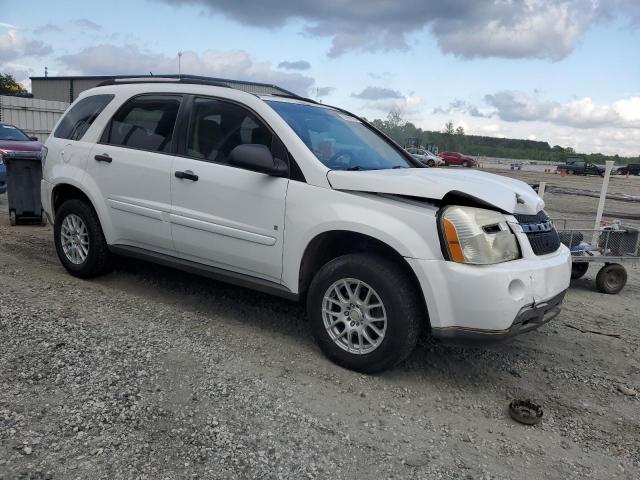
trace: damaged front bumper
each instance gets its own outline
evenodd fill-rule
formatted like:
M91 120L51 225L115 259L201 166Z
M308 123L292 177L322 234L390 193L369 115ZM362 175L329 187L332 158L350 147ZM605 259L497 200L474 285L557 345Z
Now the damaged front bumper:
M432 333L433 337L452 343L469 344L485 344L498 343L520 334L532 331L536 329L555 318L560 312L562 302L566 294L566 290L548 300L525 306L521 308L510 327L503 330L488 330L456 326L437 328L432 328Z

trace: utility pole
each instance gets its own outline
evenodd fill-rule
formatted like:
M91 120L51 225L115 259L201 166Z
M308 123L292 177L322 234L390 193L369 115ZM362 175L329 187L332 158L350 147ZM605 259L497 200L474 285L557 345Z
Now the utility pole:
M178 71L180 77L181 75L181 60L182 52L180 51L177 53L178 57Z

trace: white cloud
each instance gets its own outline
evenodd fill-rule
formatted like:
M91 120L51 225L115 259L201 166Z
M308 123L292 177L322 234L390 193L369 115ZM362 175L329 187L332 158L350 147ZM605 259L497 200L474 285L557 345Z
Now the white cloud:
M253 81L274 84L300 94L307 95L314 82L313 78L294 72L283 72L274 69L270 62L257 61L244 50L224 51L208 50L200 54L192 51L183 51L181 61L181 73ZM147 74L151 72L156 75L177 73L177 57L173 58L163 54L142 51L134 45L120 46L105 44L86 48L75 54L65 55L59 58L64 67L59 74L88 74L99 75L122 74Z
M609 104L596 104L590 96L563 103L555 101L542 100L522 92L514 91L502 91L485 96L486 103L495 108L495 114L504 121L512 122L527 121L544 121L563 126L568 126L587 129L592 128L607 127L640 128L640 96L636 96L619 100Z
M5 32L0 34L0 63L9 61L26 56L43 56L48 54L52 51L51 47L38 40L31 40L26 38L15 29L10 29Z

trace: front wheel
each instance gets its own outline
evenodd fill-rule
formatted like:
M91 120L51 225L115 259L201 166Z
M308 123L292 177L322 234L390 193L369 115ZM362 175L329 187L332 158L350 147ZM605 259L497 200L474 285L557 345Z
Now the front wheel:
M110 264L110 255L97 214L91 206L77 198L63 202L56 215L54 225L54 240L57 254L61 262L70 274L82 278L89 278L97 276L109 270Z
M376 256L365 254L350 254L334 259L322 267L311 283L307 298L307 309L313 335L324 354L335 363L349 369L365 373L378 372L392 367L407 357L414 349L425 314L417 289L403 269L392 261Z
M431 159L430 159L426 162L429 167L433 168L435 164L435 162Z
M469 165L467 161L463 161L462 163L462 167L468 167Z

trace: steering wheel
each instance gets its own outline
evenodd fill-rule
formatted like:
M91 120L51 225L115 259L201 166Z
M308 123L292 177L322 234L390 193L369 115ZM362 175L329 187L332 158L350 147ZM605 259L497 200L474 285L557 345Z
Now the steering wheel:
M354 158L354 153L351 151L344 149L337 152L331 157L327 163L330 165L334 165L334 164L340 157L344 156L348 156L350 161Z

